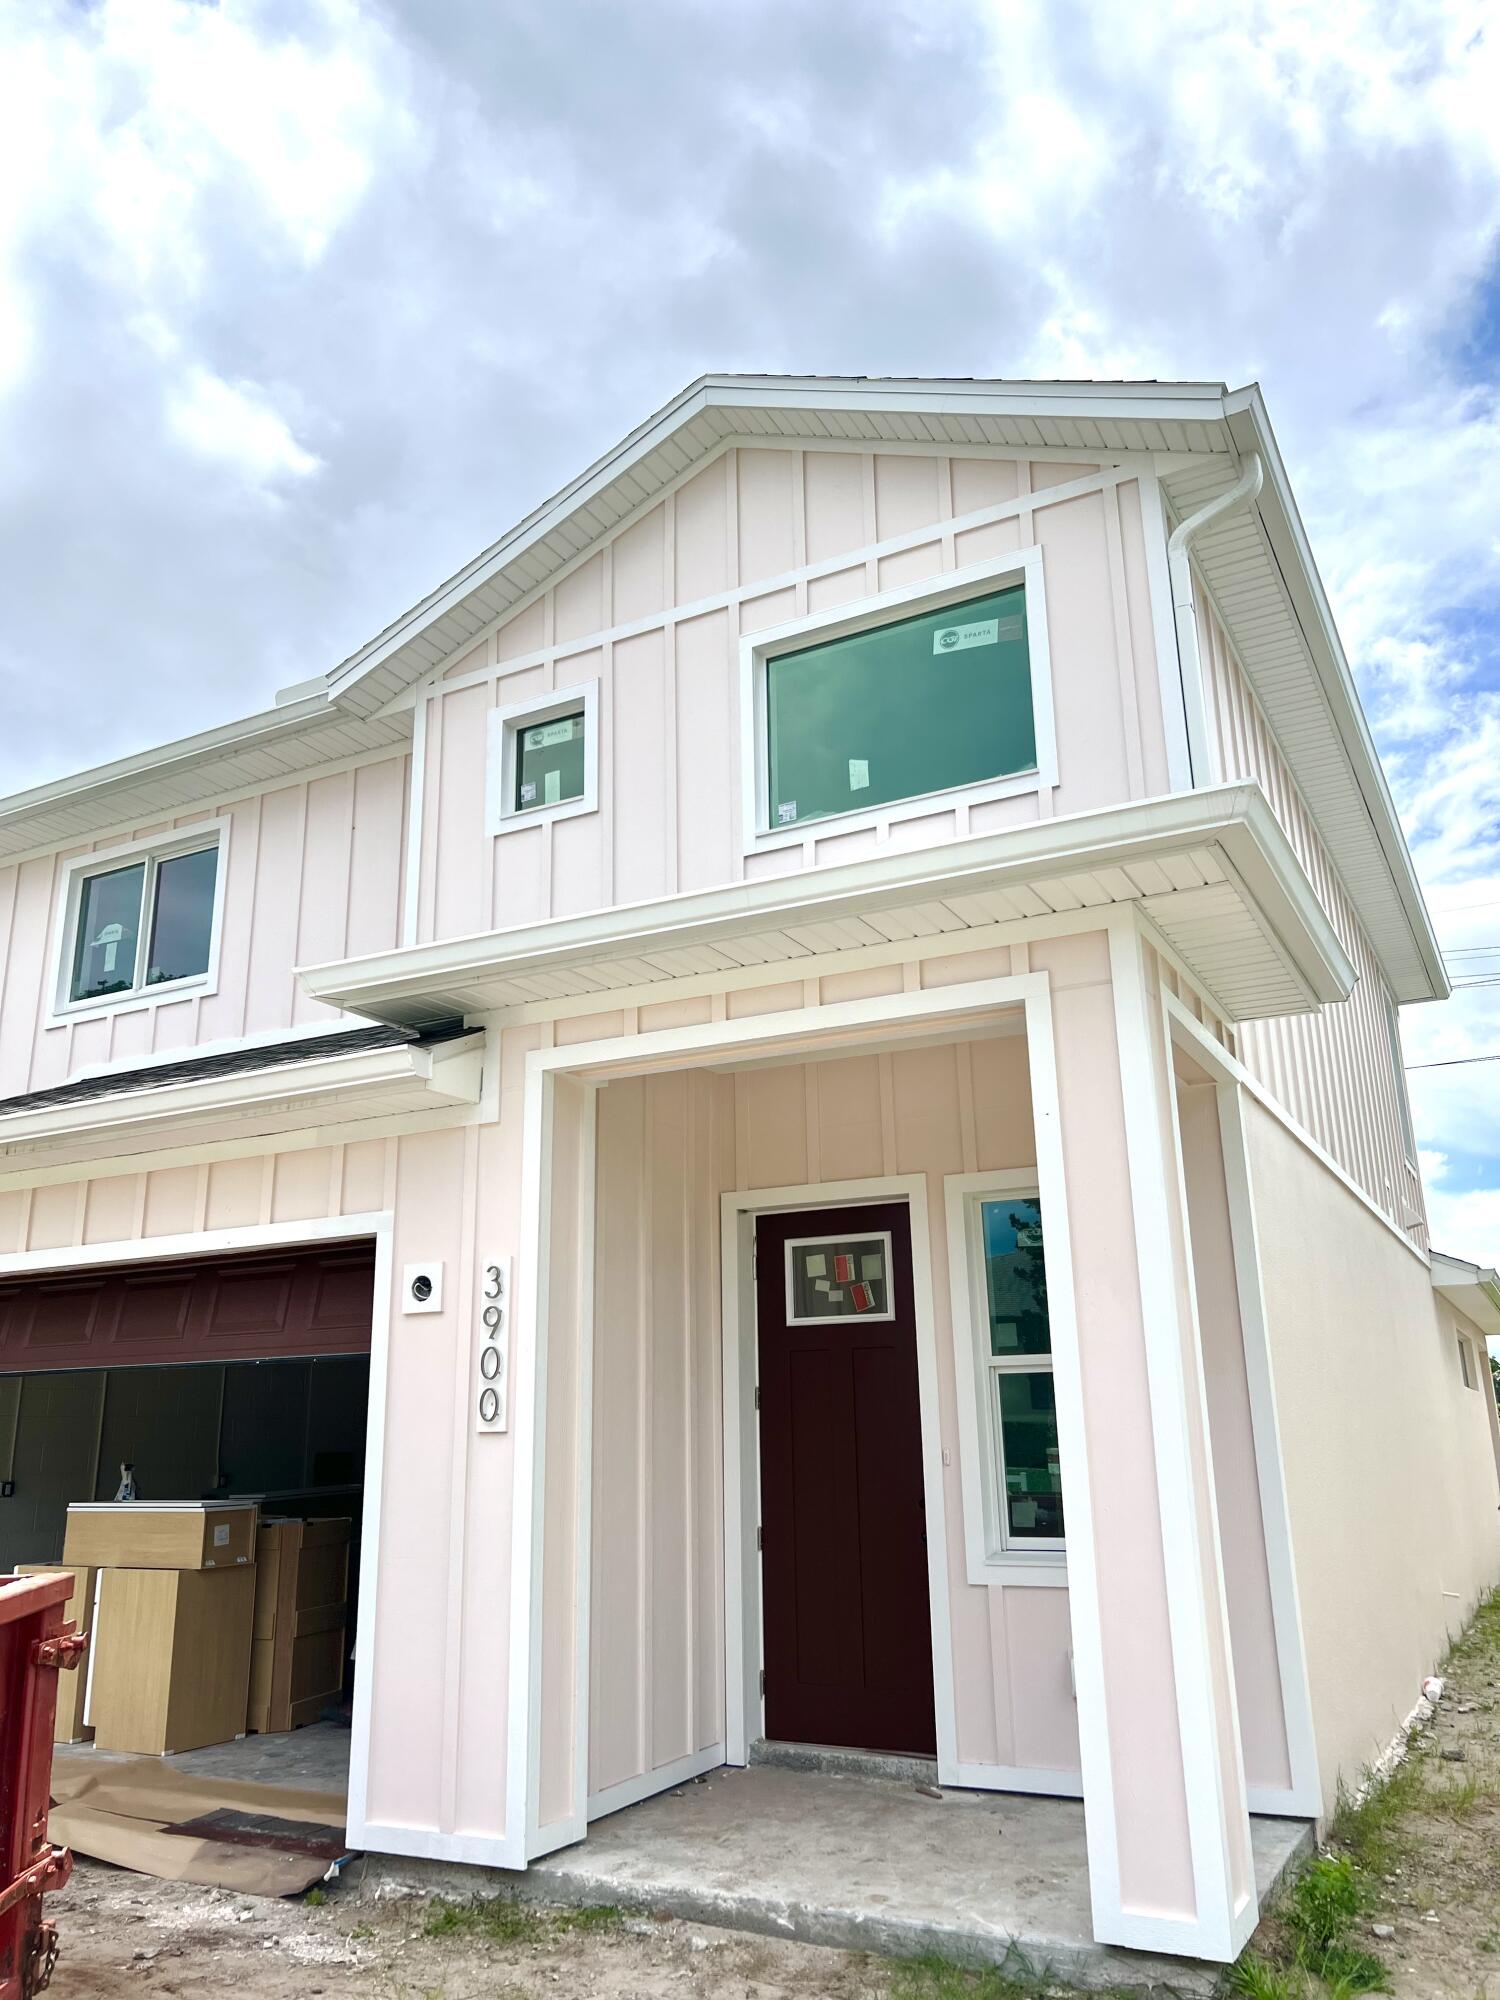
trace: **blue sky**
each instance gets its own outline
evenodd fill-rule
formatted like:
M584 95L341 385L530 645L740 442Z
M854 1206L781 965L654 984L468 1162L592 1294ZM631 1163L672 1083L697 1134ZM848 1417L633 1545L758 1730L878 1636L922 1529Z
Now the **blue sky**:
M325 670L702 370L1260 379L1439 925L1461 978L1500 964L1500 897L1500 53L1487 6L1464 0L1159 0L819 0L381 0L25 0L0 12L0 788L15 788L261 706L278 686ZM1500 1062L1412 1071L1436 1240L1453 1252L1500 1261ZM1444 1065L1500 1048L1500 986L1403 1017L1409 1062Z

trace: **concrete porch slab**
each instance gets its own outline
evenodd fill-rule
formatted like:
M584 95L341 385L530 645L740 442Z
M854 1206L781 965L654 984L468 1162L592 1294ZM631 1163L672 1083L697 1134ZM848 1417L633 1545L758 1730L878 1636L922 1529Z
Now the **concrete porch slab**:
M892 1955L936 1954L969 1965L996 1964L1020 1952L1033 1968L1083 1986L1169 1986L1180 1992L1210 1992L1222 1968L1097 1945L1092 1941L1082 1805L1070 1800L953 1790L934 1800L902 1781L758 1766L724 1769L594 1823L585 1842L542 1859L523 1874L487 1870L485 1887L561 1904L609 1904L785 1938ZM1311 1848L1311 1828L1303 1822L1259 1818L1252 1823L1258 1887L1263 1900L1288 1865ZM367 1888L439 1887L421 1865L371 1856ZM447 1870L444 1892L477 1894L476 1871Z

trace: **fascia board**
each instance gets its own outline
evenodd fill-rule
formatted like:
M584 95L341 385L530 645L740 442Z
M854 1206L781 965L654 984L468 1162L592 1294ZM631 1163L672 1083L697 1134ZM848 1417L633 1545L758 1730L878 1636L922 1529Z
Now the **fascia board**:
M1049 873L1088 870L1194 846L1221 844L1319 1001L1346 998L1355 973L1260 785L1242 783L1045 821L941 849L911 850L811 872L804 878L776 877L516 928L298 969L296 977L309 996L357 1011L486 973L543 971L618 956L639 956L743 933L749 926L782 927L859 915L863 910L966 894Z
M434 1085L430 1050L402 1047L323 1058L315 1062L260 1069L248 1074L151 1087L0 1116L0 1159L19 1147L103 1134L154 1133L211 1117L248 1113L267 1105L330 1095L344 1096L408 1081L427 1086L436 1094L472 1102L478 1095L478 1035L444 1045L449 1051L474 1055L474 1065L468 1074L455 1062Z
M1294 497L1258 384L1251 384L1226 396L1224 409L1238 451L1260 453L1268 476L1258 503L1259 514L1339 735L1363 795L1429 980L1429 992L1397 996L1406 999L1444 999L1451 990L1441 953L1390 791Z
M705 376L695 381L427 597L334 669L329 682L342 691L376 668L601 491L709 409L731 413L770 407L1013 417L1077 416L1124 421L1212 421L1223 416L1223 384L976 383L941 380L868 381L863 378L828 378Z
M77 794L96 795L131 786L143 778L165 775L202 764L226 752L302 731L310 724L330 718L328 696L322 694L255 713L233 722L19 792L0 800L0 827L48 805L62 804Z

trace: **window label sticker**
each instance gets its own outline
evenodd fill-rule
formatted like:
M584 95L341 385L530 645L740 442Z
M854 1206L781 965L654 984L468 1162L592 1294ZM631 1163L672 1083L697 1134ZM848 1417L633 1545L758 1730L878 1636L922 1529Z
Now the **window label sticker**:
M826 1256L822 1253L816 1253L808 1252L805 1257L805 1274L810 1277L819 1277L826 1274Z
M868 788L870 780L869 775L869 760L850 758L848 762L849 778L849 787L851 791Z
M863 1282L857 1282L851 1287L850 1296L856 1312L868 1311L873 1305L873 1298L869 1285Z
M559 803L561 795L561 772L555 768L544 773L544 803L549 805Z
M999 643L1000 635L1000 620L992 619L964 624L940 627L933 634L933 656ZM1016 620L1018 635L1020 620Z
M534 803L536 796L536 786L534 782L523 782L520 787L520 801L524 805Z
M792 823L797 819L797 806L795 801L783 801L778 805L777 812L778 823L784 825Z
M866 1253L861 1256L861 1276L866 1280L879 1281L883 1275L883 1261L881 1253L877 1251L873 1253Z
M525 731L525 741L527 749L542 749L572 742L576 718L569 717L553 723L533 726Z
M839 1284L849 1283L854 1277L854 1260L851 1254L836 1253L834 1257L834 1277Z

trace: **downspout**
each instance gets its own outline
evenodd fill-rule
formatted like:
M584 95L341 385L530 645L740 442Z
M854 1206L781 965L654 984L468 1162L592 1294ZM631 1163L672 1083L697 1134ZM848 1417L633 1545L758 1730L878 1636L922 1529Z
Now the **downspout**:
M1182 521L1170 535L1167 553L1180 676L1187 730L1191 776L1194 788L1217 782L1219 774L1207 730L1202 669L1194 605L1189 544L1204 526L1254 501L1261 491L1264 476L1261 456L1252 450L1244 457L1242 474L1232 486Z

